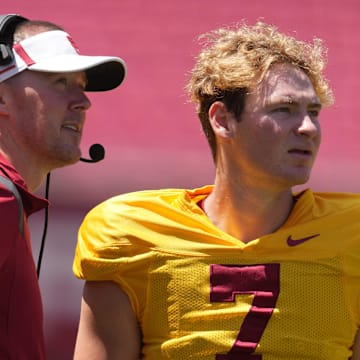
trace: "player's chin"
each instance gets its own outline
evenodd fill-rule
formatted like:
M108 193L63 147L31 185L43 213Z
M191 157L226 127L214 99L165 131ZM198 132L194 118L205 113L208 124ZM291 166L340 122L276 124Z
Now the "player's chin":
M289 167L285 170L284 168L281 175L283 180L287 185L288 186L293 186L302 185L309 181L311 174L311 167L303 166L297 166L293 167Z
M305 171L297 172L293 177L293 181L294 185L302 185L308 182L310 178L311 174L311 168L309 171Z

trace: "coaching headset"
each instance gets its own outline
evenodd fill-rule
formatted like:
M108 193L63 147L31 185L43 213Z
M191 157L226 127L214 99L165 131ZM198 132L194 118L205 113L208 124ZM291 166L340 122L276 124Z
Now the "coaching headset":
M29 20L17 14L6 14L4 15L0 15L0 66L4 66L10 64L14 59L14 55L12 50L14 31L19 24ZM94 163L103 160L105 156L105 152L104 147L100 144L93 144L89 150L90 159L80 158L80 161ZM48 206L45 209L45 216L43 233L40 248L37 266L37 275L39 278L42 258L45 242L47 229L48 217ZM49 197L50 172L47 175L45 190L45 197L48 201Z

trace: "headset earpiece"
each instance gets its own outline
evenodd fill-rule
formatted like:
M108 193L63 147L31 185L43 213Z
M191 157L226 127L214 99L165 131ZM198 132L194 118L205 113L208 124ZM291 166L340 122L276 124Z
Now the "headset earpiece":
M13 14L8 14L6 15L0 15L0 66L6 65L10 63L13 59L12 45L13 43L13 36L17 25L25 21L29 20L19 15Z
M0 63L1 65L5 65L11 63L13 56L12 52L9 46L5 44L1 43L0 44Z

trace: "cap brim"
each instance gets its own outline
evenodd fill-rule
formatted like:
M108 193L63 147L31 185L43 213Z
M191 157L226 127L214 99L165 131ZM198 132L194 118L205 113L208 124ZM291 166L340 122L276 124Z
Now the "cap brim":
M87 91L105 91L114 89L122 83L125 77L126 70L125 66L121 63L117 61L109 61L111 62L106 62L94 67L85 70L87 78L87 85L85 89Z
M126 70L125 64L119 57L93 56L75 55L67 54L51 58L49 62L45 60L29 66L28 69L33 71L52 72L70 72L85 71L88 83L85 90L88 91L105 91L113 89L120 85L125 78Z

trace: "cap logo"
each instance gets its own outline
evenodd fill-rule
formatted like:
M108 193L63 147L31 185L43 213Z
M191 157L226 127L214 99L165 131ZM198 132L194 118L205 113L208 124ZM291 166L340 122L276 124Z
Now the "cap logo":
M64 65L60 60L56 63L56 58L63 56L79 56L79 52L72 38L65 32L57 30L53 30L51 31L43 32L23 40L13 45L14 60L13 64L9 65L4 68L0 68L0 82L26 69L32 69L42 71L52 71L59 69L59 73Z

